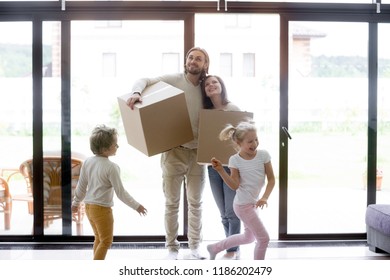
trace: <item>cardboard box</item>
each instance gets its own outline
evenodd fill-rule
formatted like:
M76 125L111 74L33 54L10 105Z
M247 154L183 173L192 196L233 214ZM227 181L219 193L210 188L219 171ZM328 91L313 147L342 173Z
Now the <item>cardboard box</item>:
M222 129L229 123L235 126L240 122L249 119L247 118L253 119L253 113L249 112L234 111L230 111L208 110L204 109L200 111L199 128L199 132L197 162L200 164L210 164L211 157L215 157L221 161L223 165L228 165L229 157L235 153L236 153L233 142L228 140L224 141L219 140L219 135Z
M142 94L142 103L135 103L133 111L126 103L131 94L128 94L118 97L118 101L128 143L132 146L148 156L152 156L188 142L194 139L186 102L184 92L164 82L159 82L146 88Z

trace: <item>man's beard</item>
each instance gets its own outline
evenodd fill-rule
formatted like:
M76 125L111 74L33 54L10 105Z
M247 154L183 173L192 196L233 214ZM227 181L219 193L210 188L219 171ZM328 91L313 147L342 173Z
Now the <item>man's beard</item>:
M189 73L195 75L202 73L202 69L198 68L187 67L186 65L186 69L187 73Z

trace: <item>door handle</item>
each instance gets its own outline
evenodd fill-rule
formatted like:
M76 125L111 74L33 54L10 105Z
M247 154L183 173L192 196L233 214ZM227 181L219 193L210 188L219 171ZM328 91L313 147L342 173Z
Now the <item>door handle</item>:
M286 127L282 127L282 129L288 138L291 140L292 138L287 128Z

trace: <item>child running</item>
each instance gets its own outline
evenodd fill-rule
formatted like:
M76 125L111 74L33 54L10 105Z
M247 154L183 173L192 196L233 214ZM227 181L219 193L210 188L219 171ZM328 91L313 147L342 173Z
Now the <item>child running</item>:
M220 175L227 185L232 189L236 191L236 195L234 199L233 207L236 214L244 224L244 233L232 235L223 240L213 244L208 245L207 249L210 255L210 259L214 260L217 254L222 251L232 247L251 243L256 240L254 255L254 260L264 260L269 241L269 235L258 215L257 208L262 208L268 205L267 201L275 185L275 179L269 153L265 150L257 149L259 144L257 136L257 130L253 122L249 121L239 123L236 127L230 124L225 127L220 134L220 140L232 140L237 146L238 152L230 157L229 161L230 175L224 170L220 160L212 157L211 162L213 167ZM259 200L259 196L266 182L267 181L266 187L264 192Z
M117 143L118 134L116 128L110 128L104 125L100 125L95 127L90 137L90 148L94 155L84 161L81 169L80 176L73 200L72 207L72 211L76 212L82 201L85 201L86 214L92 227L95 236L93 248L94 260L104 260L107 252L113 241L113 226L114 222L112 210L114 192L122 202L135 210L141 215L146 215L147 210L128 193L123 186L120 176L120 169L117 164L109 160L109 156L114 156L119 147Z

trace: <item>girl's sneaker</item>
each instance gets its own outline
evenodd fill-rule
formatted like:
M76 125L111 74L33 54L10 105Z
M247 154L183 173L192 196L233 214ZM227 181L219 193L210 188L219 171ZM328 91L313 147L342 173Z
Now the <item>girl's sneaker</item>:
M239 251L235 251L237 252L229 252L225 253L225 255L220 259L225 260L238 260L240 259L240 255Z

